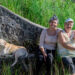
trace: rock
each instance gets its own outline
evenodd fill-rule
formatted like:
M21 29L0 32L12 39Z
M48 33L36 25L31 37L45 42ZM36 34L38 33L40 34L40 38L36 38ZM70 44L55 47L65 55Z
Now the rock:
M19 16L16 14L15 14L6 8L2 6L0 6L0 38L2 38L11 43L19 45L23 45L27 47L27 49L31 49L30 46L32 46L33 44L33 46L37 44L38 46L39 37L42 30L43 29L46 27L43 27L28 20Z
M12 43L16 45L22 45L26 47L28 49L26 50L30 50L27 52L32 52L38 49L37 46L38 48L39 37L42 30L43 29L46 27L43 27L28 20L19 16L16 14L15 14L6 8L2 6L0 6L0 38L1 38L5 40L10 43ZM8 63L10 60L12 62L14 60L14 56L10 55L7 55L7 58L6 56L4 57L0 57L1 62L2 61L6 61ZM35 55L34 54L30 54L29 56L29 60L30 59L34 59ZM2 46L0 50L4 48ZM29 64L31 61L33 60L30 60ZM25 65L22 66L27 67Z

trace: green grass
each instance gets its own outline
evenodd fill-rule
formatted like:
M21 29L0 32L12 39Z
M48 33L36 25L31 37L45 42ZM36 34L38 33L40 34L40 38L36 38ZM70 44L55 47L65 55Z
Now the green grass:
M8 65L7 67L6 64L3 64L2 75L11 75L10 66Z
M25 71L22 67L21 65L18 65L12 70L11 71L10 64L11 66L10 61L7 65L4 61L1 69L0 67L1 73L0 74L3 75L12 75L14 73L16 75L29 75L29 73L25 72Z
M20 67L22 66L18 66L18 68L16 69L14 69L15 75L33 75L33 74L32 70L27 71L29 72L28 73L24 73L26 72L21 70L24 70ZM1 74L4 75L11 75L10 65L8 63L8 65L5 63L3 63L2 70ZM59 61L58 63L60 64L58 68L58 64L56 62L55 65L55 74L58 75L62 75L63 71L62 73L62 63L61 65ZM42 75L45 75L46 70L44 69L46 68L44 64L41 69L42 73L41 71ZM64 73L65 75L69 75L68 71L67 70L66 68L64 71ZM33 66L34 68L35 66L34 65L36 64L32 64ZM53 71L51 74L52 75ZM31 69L32 67L30 68Z
M12 11L30 20L34 22L42 25L43 26L49 27L47 26L49 26L48 23L49 20L52 15L56 14L58 16L59 20L59 26L57 26L63 28L63 26L65 19L69 18L70 17L74 19L75 21L75 14L74 16L75 12L75 3L73 2L71 1L73 0L0 0L0 4L6 7ZM74 27L73 29L75 29Z

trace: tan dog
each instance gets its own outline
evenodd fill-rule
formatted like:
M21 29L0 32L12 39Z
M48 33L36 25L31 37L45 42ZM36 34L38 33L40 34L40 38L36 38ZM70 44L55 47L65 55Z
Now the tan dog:
M6 54L9 54L14 53L15 57L15 61L14 62L11 66L13 66L17 63L18 59L20 56L24 56L27 57L28 55L28 53L25 47L21 46L16 46L18 45L11 44L2 39L0 39L0 45L5 47L4 48L4 49L0 51L0 56L2 56Z

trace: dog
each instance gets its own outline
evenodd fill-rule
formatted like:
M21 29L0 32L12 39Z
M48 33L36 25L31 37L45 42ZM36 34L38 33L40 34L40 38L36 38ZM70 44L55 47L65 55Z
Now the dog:
M5 56L3 55L12 54L10 53L14 54L15 58L15 60L13 64L10 66L13 67L17 62L19 57L24 56L26 59L28 57L28 53L25 47L21 46L16 46L18 45L11 44L7 42L3 39L0 39L0 45L5 47L4 48L4 49L0 51L0 56ZM24 63L23 60L22 62ZM25 64L25 66L26 66L26 65Z

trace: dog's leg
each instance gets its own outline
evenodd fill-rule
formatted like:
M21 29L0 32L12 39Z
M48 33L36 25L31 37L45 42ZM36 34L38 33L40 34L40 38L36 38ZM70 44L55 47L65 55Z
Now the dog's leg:
M15 60L13 64L12 63L11 67L14 67L18 60L18 58L15 54Z
M15 60L13 64L12 63L11 67L14 67L17 62L17 60Z
M28 72L28 68L23 58L22 62L23 66L24 67L26 72Z

